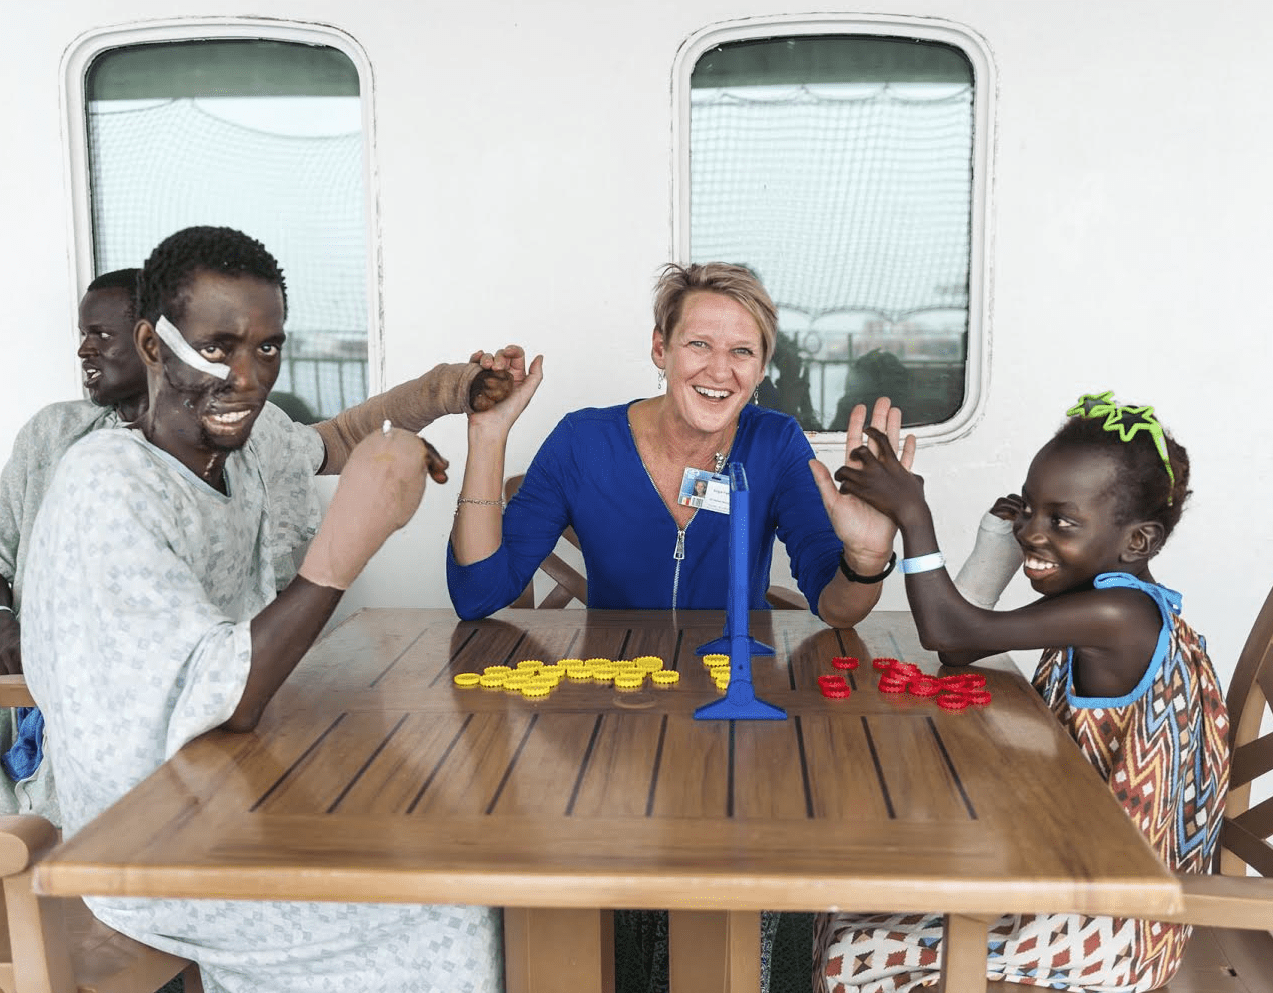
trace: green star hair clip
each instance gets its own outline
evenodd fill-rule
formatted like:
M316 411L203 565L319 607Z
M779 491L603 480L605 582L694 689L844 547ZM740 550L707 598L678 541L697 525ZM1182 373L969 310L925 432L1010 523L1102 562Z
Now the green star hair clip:
M1154 415L1154 408L1150 406L1117 405L1113 400L1112 390L1099 394L1086 394L1079 399L1078 403L1067 411L1067 416L1075 416L1087 419L1104 417L1103 430L1117 433L1123 443L1131 442L1141 430L1150 436L1169 477L1168 506L1172 503L1175 478L1166 446L1163 428Z
M1107 415L1115 411L1116 407L1111 390L1098 394L1084 394L1075 405L1066 411L1066 416L1079 416L1085 418L1090 418Z

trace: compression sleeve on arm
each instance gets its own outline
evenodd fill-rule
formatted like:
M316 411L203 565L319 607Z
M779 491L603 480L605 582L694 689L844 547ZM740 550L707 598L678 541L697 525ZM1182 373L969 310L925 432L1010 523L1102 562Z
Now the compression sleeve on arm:
M478 363L440 364L422 376L392 388L313 426L323 440L326 452L322 474L335 474L340 472L355 445L388 420L395 426L417 433L442 415L470 412L469 393L473 379L482 371Z

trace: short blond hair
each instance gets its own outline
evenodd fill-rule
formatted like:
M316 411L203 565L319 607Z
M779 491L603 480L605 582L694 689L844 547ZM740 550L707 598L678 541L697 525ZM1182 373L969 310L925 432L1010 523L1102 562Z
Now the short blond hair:
M762 361L767 364L775 349L777 329L777 312L774 303L754 272L745 266L721 262L708 262L683 266L674 262L664 265L655 286L654 312L655 328L667 343L680 318L686 298L694 292L712 292L731 298L745 308L756 322L762 338Z

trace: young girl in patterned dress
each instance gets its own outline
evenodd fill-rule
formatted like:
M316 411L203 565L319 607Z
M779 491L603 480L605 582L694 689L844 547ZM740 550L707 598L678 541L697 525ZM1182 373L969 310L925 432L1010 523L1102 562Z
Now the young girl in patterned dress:
M1044 648L1033 683L1165 863L1175 871L1206 872L1215 848L1228 776L1227 721L1222 694L1202 639L1179 617L1181 595L1155 582L1148 566L1176 525L1188 492L1188 455L1161 427L1149 407L1119 406L1106 393L1086 396L1067 412L1070 418L1032 460L1012 529L1024 555L1024 573L1042 599L1019 610L996 612L973 607L960 596L943 567L921 479L902 468L881 437L879 458L862 449L835 475L843 490L859 496L894 519L903 533L907 595L924 645L940 652L944 665L962 665L1005 650ZM1168 982L1178 967L1189 930L1186 926L1079 914L1007 915L991 927L988 978L1056 989L1110 993L1152 990ZM918 913L907 915L820 915L815 930L815 989L830 993L902 993L938 982L942 915Z

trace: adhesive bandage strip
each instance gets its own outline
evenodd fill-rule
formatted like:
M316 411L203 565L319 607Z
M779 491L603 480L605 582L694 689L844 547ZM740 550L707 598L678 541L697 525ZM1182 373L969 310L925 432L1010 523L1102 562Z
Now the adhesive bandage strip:
M230 373L230 367L222 363L213 363L202 357L189 345L180 332L166 317L160 315L155 325L156 332L173 353L184 363L201 372L222 380L227 379Z

